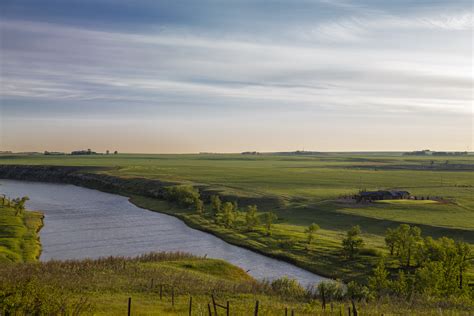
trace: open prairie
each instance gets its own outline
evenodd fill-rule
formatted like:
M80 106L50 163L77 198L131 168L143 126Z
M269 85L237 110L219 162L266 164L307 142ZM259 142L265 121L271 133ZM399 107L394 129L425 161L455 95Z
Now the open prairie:
M81 156L5 155L0 157L0 164L41 165L93 167L89 172L102 173L124 178L136 178L157 179L175 183L184 183L219 194L224 200L237 201L242 209L248 198L259 206L259 211L273 211L278 217L271 236L258 232L246 233L225 228L195 214L193 210L181 208L153 199L137 196L132 199L137 205L178 216L192 226L214 233L228 241L294 262L303 267L324 275L346 279L353 277L360 278L373 267L380 253L385 253L384 235L387 228L406 223L420 226L423 235L436 237L447 236L474 244L474 156L424 157L403 156L398 153L322 153L310 155L275 155L271 154L255 155L225 154L176 155L134 155L130 154ZM418 201L386 201L382 203L356 203L348 197L363 189L403 189L418 197ZM366 249L355 263L347 265L340 258L341 242L346 232L353 224L361 227ZM321 228L317 233L313 245L305 246L305 228L312 223L317 223Z

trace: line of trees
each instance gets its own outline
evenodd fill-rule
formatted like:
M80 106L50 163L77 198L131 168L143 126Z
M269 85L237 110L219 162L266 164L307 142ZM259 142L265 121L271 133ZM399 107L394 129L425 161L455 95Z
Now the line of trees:
M199 191L191 185L178 185L176 186L170 186L165 188L162 195L164 199L178 204L183 207L194 209L198 215L207 217L211 219L217 224L227 228L242 229L249 231L255 230L259 226L263 227L267 235L271 235L272 231L273 225L278 218L273 212L259 212L257 205L249 205L244 209L240 209L236 201L231 202L226 200L224 203L218 195L212 195L207 206L201 198Z

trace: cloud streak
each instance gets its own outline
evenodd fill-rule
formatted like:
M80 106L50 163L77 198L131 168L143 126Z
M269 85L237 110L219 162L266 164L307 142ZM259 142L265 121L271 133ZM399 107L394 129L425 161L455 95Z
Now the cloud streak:
M109 111L112 103L118 108L130 105L145 109L148 120L150 114L159 116L165 111L196 114L223 115L228 111L235 113L269 113L269 117L287 113L312 113L324 115L359 116L362 112L367 118L391 115L435 116L438 120L444 116L472 117L472 47L473 11L457 9L446 12L419 9L406 13L344 1L320 1L326 11L332 13L312 20L305 12L299 24L293 17L288 23L263 20L265 26L274 25L271 29L255 24L256 32L232 26L218 31L197 22L156 23L145 29L124 30L120 27L81 26L74 23L45 22L41 19L12 16L1 20L1 94L4 117L51 116L51 109L66 118L72 115L71 108L94 104L91 116L108 114L112 120L127 116L125 111ZM19 103L28 104L29 111L16 110Z

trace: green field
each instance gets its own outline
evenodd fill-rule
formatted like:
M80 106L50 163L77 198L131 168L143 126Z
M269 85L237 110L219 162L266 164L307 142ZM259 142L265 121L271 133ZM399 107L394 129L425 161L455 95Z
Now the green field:
M315 155L241 155L237 154L193 155L121 155L76 156L10 155L0 156L0 165L13 164L100 167L107 169L90 171L128 178L143 178L190 184L206 190L216 192L226 200L237 200L242 207L249 200L257 203L260 211L273 211L279 218L271 236L258 231L254 232L226 229L188 210L166 205L162 201L141 197L134 197L133 201L138 205L179 216L192 226L211 232L231 242L288 260L308 269L328 276L346 279L355 278L362 279L375 263L381 253L386 253L383 235L388 227L394 227L402 223L416 224L421 227L423 234L436 237L447 236L474 244L474 156L444 157L421 157L405 156L395 153L324 153ZM357 193L360 189L403 189L425 200L417 201L358 204L343 197ZM356 224L362 228L366 249L360 258L352 262L344 262L340 256L342 239L347 229ZM320 226L314 244L306 250L304 229L313 222ZM438 199L443 202L431 202L424 199ZM290 246L284 240L291 240Z
M26 211L20 215L16 215L16 211L11 207L0 205L0 263L11 262L32 262L36 261L40 254L41 249L37 233L42 226L43 215L41 213L37 212Z

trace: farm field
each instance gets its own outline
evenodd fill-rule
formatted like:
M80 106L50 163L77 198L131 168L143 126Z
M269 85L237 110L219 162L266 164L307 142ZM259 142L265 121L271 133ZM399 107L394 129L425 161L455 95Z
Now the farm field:
M84 156L0 155L0 165L14 164L95 167L104 167L90 171L126 178L158 179L176 183L188 184L215 192L226 200L238 202L241 207L245 206L246 198L251 198L259 207L259 211L273 211L278 217L271 236L267 236L263 231L249 232L230 230L217 225L208 219L197 216L193 211L169 205L163 206L164 202L142 197L133 197L132 201L143 207L176 215L192 226L211 232L230 242L282 258L315 272L328 276L349 279L353 278L362 279L378 260L379 255L387 252L384 242L384 235L387 228L406 223L419 226L423 234L435 237L447 236L474 244L474 156L444 157L421 157L405 156L395 153L326 153L313 155L247 155L233 154L171 155L104 155ZM355 194L362 189L370 190L383 189L403 189L418 197L439 199L443 202L417 201L391 201L383 203L357 203L345 197ZM349 264L340 258L341 243L346 231L354 225L361 227L366 249L358 260ZM307 248L305 244L305 228L312 223L316 223L322 228L316 234L314 243Z

